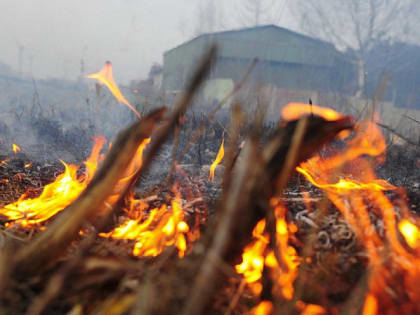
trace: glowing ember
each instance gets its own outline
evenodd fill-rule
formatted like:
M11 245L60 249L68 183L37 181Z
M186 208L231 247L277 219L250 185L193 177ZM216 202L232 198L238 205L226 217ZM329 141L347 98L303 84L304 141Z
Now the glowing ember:
M415 249L419 247L420 243L420 231L418 227L412 223L407 220L403 219L398 225L398 227L400 231L403 235L407 243L411 248Z
M136 220L127 220L122 224L109 233L101 233L100 236L108 238L132 240L135 242L132 254L139 257L148 256L158 256L167 246L175 246L178 250L178 256L183 257L187 249L187 241L194 241L198 237L197 233L191 232L189 226L184 220L184 214L181 208L179 198L172 201L170 209L165 205L151 210L149 216L145 219L142 217Z
M224 139L223 137L222 142L215 160L214 161L211 166L209 176L209 180L213 181L214 180L214 176L215 170L217 166L222 160L224 156Z
M97 165L100 150L105 140L102 138L96 138L94 146L91 154L86 165L86 176L78 177L77 173L80 167L73 165L68 165L62 161L65 168L65 172L58 176L54 182L45 186L40 196L36 198L29 198L24 194L15 202L7 205L0 209L0 213L23 226L30 226L47 220L62 210L74 201L86 187L89 181L92 177Z
M13 143L12 145L12 149L15 154L16 154L16 153L21 151L21 149L18 145Z
M88 75L85 77L89 78L96 79L102 84L106 86L118 101L124 104L128 107L135 113L138 118L140 118L140 114L139 113L125 98L122 94L115 81L113 77L113 74L111 62L107 61L101 71L97 73Z

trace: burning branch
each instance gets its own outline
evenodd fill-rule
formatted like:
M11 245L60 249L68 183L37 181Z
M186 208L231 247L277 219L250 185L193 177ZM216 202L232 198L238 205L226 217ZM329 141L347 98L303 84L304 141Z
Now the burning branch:
M16 268L22 273L28 273L38 271L45 266L46 262L52 263L57 256L65 250L72 240L76 238L85 221L103 208L104 203L113 192L115 187L129 165L136 153L139 146L145 139L150 137L155 125L163 116L164 110L157 110L131 126L119 135L102 166L86 189L78 199L70 206L51 224L47 230L43 232L32 242L27 246L18 251L15 258Z
M223 277L218 270L215 260L224 262L232 266L240 260L243 249L248 242L254 227L265 215L269 206L269 202L277 193L279 175L284 182L290 175L290 170L304 160L308 158L323 145L333 139L341 131L352 127L352 122L348 117L340 118L334 121L327 121L322 118L313 116L308 118L300 144L293 140L299 121L289 122L284 128L280 127L273 138L263 149L260 155L256 139L250 139L245 150L243 159L234 171L235 175L228 190L224 192L224 199L217 227L212 233L213 237L200 267L183 313L184 315L199 314L205 309L214 293L222 281ZM293 144L298 145L293 150L295 156L292 160L289 156L290 149Z

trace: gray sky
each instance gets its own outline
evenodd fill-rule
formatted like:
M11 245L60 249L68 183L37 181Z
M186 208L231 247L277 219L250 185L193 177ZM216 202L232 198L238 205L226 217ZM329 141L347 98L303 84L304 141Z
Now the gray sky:
M39 78L58 78L75 79L80 73L80 63L83 58L85 65L85 73L98 72L106 60L112 61L117 82L126 83L130 80L145 77L153 62L161 62L163 52L191 38L200 23L197 19L197 8L201 0L71 0L0 0L0 37L2 44L0 55L0 61L10 65L14 70L19 71L19 46L23 47L22 67L24 75ZM224 27L238 27L232 20L232 8L237 0L216 0L226 8L223 18L225 20Z
M153 62L161 62L163 51L181 43L188 35L182 32L179 25L182 19L187 23L192 14L195 0L174 1L170 0L71 0L0 0L0 35L2 46L0 53L0 61L9 65L15 70L19 69L18 45L24 46L23 55L23 74L38 77L62 77L74 79L80 74L80 60L84 58L86 73L98 71L107 59L113 62L115 76L117 80L124 81L144 76Z

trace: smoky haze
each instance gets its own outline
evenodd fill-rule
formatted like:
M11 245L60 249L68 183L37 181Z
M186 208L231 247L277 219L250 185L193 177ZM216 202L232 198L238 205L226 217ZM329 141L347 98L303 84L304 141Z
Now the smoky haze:
M88 133L92 125L101 127L108 138L127 124L127 118L134 119L129 109L115 100L104 87L99 93L93 80L83 79L83 75L98 72L107 60L112 62L115 80L128 100L141 111L153 102L157 105L162 104L160 89L150 98L145 92L154 91L146 79L153 63L162 63L163 53L200 34L240 28L272 24L296 31L331 43L343 53L355 67L355 76L348 80L356 87L351 86L345 91L356 99L334 99L329 103L322 99L318 101L327 106L341 104L343 110L349 110L357 102L363 105L367 99L372 98L384 73L389 72L394 80L383 90L385 105L380 108L392 108L386 115L396 121L383 120L393 128L401 126L414 129L400 117L408 114L415 121L420 120L420 111L406 114L405 109L420 108L420 95L417 91L420 80L417 69L420 62L419 36L417 31L420 2L416 0L376 0L372 1L356 0L180 0L72 0L0 0L0 37L2 45L0 52L0 122L4 122L10 129L11 141L21 142L16 139L15 127L23 124L24 119L31 124L39 117L57 121L56 127L64 132L77 125ZM278 119L278 105L287 101L283 98L270 98L276 112L273 119ZM304 77L318 78L319 73L302 66L299 71L304 72ZM290 81L302 74L295 71L293 76L288 77ZM308 101L307 95L298 100L294 96L293 101ZM310 50L301 49L297 54L309 54ZM311 95L318 93L317 88L310 88ZM65 79L45 82L38 79ZM261 48L260 42L256 42L252 48ZM28 132L21 132L24 141ZM292 89L303 90L295 84ZM185 60L192 57L181 55ZM280 77L287 77L282 71Z
M187 0L180 2L169 0L139 1L131 0L117 0L113 1L93 0L56 1L46 0L25 0L13 1L1 0L0 11L2 48L0 54L0 62L5 63L17 72L22 71L25 76L40 78L55 78L76 79L81 73L81 59L85 65L85 73L97 72L106 60L110 60L114 63L116 80L121 82L145 76L152 63L161 61L163 51L180 43L187 35L180 25L188 25L195 1Z

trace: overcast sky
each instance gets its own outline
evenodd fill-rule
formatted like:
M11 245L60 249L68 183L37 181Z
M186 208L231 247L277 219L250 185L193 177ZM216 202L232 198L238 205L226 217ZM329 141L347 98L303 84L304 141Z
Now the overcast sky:
M58 78L75 79L81 72L81 60L84 60L86 73L97 72L106 60L112 61L116 80L125 83L132 79L144 78L153 62L162 62L162 55L164 51L176 46L193 36L197 26L197 8L201 0L47 0L0 0L0 36L1 42L0 61L12 67L14 71L19 71L19 47L22 47L22 70L25 75L40 78ZM232 8L226 8L225 21L232 17ZM226 7L238 0L220 1ZM239 26L230 21L224 24L226 28Z

